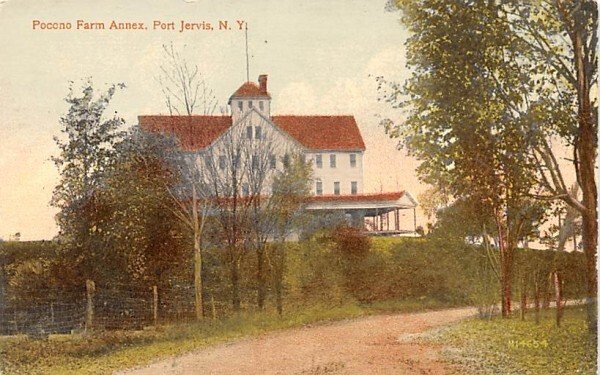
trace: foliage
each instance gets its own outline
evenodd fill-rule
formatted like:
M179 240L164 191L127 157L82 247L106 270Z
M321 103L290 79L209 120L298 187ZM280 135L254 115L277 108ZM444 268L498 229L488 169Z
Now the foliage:
M168 207L171 202L171 197L168 189L180 179L175 168L168 164L169 151L174 147L172 140L144 132L135 126L127 134L122 141L115 145L114 162L107 168L100 196L105 205L108 218L101 227L104 241L112 254L119 257L121 264L113 264L113 271L120 271L110 276L110 281L136 283L143 282L155 285L168 285L168 277L173 277L189 264L190 250L181 244L179 238L183 230Z

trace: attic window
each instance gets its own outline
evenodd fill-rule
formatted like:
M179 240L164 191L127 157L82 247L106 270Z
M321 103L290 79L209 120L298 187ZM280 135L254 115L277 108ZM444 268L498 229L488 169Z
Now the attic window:
M238 101L238 107L241 112L243 109L243 101L239 100L241 101Z
M262 130L260 126L256 126L255 129L255 139L260 139L262 138L262 134L261 130Z
M248 126L246 130L247 139L252 139L253 134L253 130L252 126Z
M264 105L263 101L259 101L259 107L262 112L264 109Z

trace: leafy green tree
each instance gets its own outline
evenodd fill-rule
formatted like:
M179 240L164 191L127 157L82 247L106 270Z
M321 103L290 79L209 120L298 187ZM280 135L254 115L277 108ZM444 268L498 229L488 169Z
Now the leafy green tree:
M400 0L393 3L403 10L403 20L415 34L408 43L410 64L418 70L408 91L421 99L423 91L438 92L440 98L445 96L447 106L439 109L446 111L467 106L474 116L478 116L481 104L489 104L490 111L499 104L504 107L503 115L518 125L513 128L526 142L521 146L531 150L529 156L534 167L537 187L528 193L540 200L562 200L581 213L583 224L583 247L587 257L588 295L592 302L596 297L596 282L595 257L597 245L597 198L595 176L595 156L597 152L597 93L590 89L597 80L597 3L590 0L562 1L443 1L429 0L414 2ZM481 96L475 106L465 99L470 94L450 96L439 90L441 86L427 80L416 81L432 71L442 72L441 76L454 77L458 84L469 80L475 85L485 84L490 88L488 96ZM565 182L552 142L557 139L570 147L573 153L572 163L582 195L581 201ZM595 329L595 308L590 303L589 316L590 328ZM443 139L454 135L439 133L432 138ZM468 22L480 18L480 24ZM426 51L438 51L438 56ZM464 69L464 64L470 65L471 69ZM478 58L477 65L473 60L473 56Z
M102 193L102 197L108 207L109 219L104 224L103 229L104 241L109 244L111 250L121 261L120 267L122 277L127 276L125 282L149 283L160 286L168 286L170 278L186 272L186 257L188 256L178 238L182 230L171 210L166 209L168 204L172 204L169 187L177 183L178 177L175 169L169 165L169 154L175 146L173 141L158 134L149 134L134 126L123 140L116 145L114 159L105 175Z
M71 84L66 100L70 107L65 115L60 120L64 137L54 137L61 153L53 159L60 173L61 180L54 190L51 204L60 210L56 218L60 228L60 238L66 249L65 257L72 268L76 269L79 279L97 279L107 268L101 266L110 249L106 246L101 228L107 219L106 211L99 197L104 175L114 157L114 145L122 135L120 129L124 124L124 120L116 115L106 116L106 111L117 89L124 88L124 84L112 85L105 91L98 93L93 86L89 80L83 84L82 92L79 96Z
M511 108L500 98L501 94L488 72L498 72L507 81L517 85L521 78L516 66L506 62L516 58L522 47L517 39L512 38L505 22L497 17L497 11L489 2L477 1L467 4L459 0L447 2L433 0L420 2L398 1L403 13L402 20L413 34L407 43L408 61L414 72L404 89L398 84L389 84L391 91L383 95L387 101L408 111L408 118L403 124L385 123L388 135L399 138L412 154L422 161L418 172L424 181L438 186L458 198L468 198L490 214L494 222L500 251L502 310L503 316L510 316L512 275L515 248L523 233L523 227L531 215L527 197L533 186L532 167L527 150L528 140L524 122L511 116Z

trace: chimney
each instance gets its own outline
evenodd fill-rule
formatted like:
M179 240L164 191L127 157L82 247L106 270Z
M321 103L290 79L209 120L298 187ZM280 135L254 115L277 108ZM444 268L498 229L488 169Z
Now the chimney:
M267 75L265 74L261 74L260 76L259 74L258 80L261 93L267 94Z

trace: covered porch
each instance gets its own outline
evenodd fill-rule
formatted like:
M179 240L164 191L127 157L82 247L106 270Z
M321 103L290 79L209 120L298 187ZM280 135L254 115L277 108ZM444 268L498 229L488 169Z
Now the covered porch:
M315 196L311 197L305 209L316 213L321 212L325 213L340 212L344 214L350 224L365 231L368 235L381 236L414 235L417 229L416 218L416 211L417 203L408 192L400 192L348 195L337 195Z

